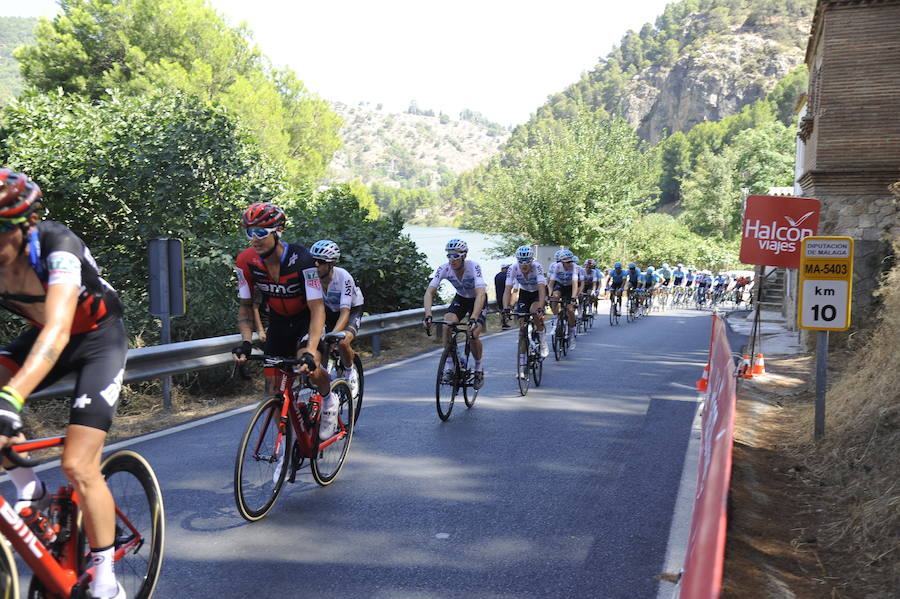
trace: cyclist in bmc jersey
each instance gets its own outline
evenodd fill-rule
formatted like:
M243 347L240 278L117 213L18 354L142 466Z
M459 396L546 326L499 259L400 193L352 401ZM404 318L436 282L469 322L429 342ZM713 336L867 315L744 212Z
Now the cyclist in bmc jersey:
M469 331L471 338L472 353L475 359L475 389L481 389L484 377L482 359L483 346L479 337L486 319L482 313L486 300L486 284L483 278L481 268L477 262L467 259L468 246L465 241L458 239L451 239L446 246L448 262L437 268L432 280L426 290L423 300L425 315L424 324L428 327L432 318L431 312L434 294L443 280L448 280L457 291L443 320L450 322L458 322L468 314L470 318ZM443 329L443 341L446 345L449 327Z
M122 306L114 289L100 277L99 270L84 242L60 222L40 221L37 210L42 204L40 187L23 174L4 169L0 173L0 306L24 318L31 326L0 351L0 448L22 441L20 412L28 395L55 382L70 372L78 372L60 466L80 498L94 574L90 584L91 597L124 599L124 592L113 571L116 530L114 501L100 469L101 456L123 380L127 348ZM26 508L39 512L51 504L48 489L30 468L14 467L5 458L2 462L17 490L16 513Z
M534 249L530 246L524 245L517 248L516 255L517 263L512 265L508 270L503 299L503 306L511 306L512 296L514 288L518 287L518 300L515 306L515 312L534 312L535 329L539 331L542 357L548 357L549 349L545 336L544 317L544 307L546 303L546 281L541 264L534 260ZM519 360L524 361L526 348L519 347ZM520 327L524 327L526 322L524 317L519 317Z
M269 321L264 349L265 354L282 357L296 356L304 361L297 371L309 373L310 379L323 397L319 436L324 440L332 436L337 426L337 398L331 395L329 375L320 367L321 361L319 346L325 321L325 315L322 288L315 262L306 247L282 241L280 237L286 223L285 213L278 207L268 202L257 202L247 208L242 219L242 226L251 246L237 255L236 266L240 304L238 318L238 326L243 340L241 346L232 350L237 361L242 364L251 353L253 290L258 289L266 299L269 309ZM275 371L266 371L267 388L270 392L275 389L276 375ZM304 341L306 345L298 350L298 344Z
M548 279L549 294L556 299L569 298L577 299L580 288L580 284L577 267L574 263L574 254L569 250L559 250L555 256L559 259L550 267ZM569 347L575 349L575 332L576 326L575 303L569 303L567 309L567 317L569 324ZM559 304L554 304L550 307L555 315L559 312Z
M319 240L311 246L310 252L317 266L319 276L324 290L325 318L325 332L344 332L345 336L338 344L344 375L350 385L354 398L359 394L359 381L353 365L355 354L351 345L360 328L364 301L363 294L348 271L335 265L340 257L340 248L335 242L328 240Z

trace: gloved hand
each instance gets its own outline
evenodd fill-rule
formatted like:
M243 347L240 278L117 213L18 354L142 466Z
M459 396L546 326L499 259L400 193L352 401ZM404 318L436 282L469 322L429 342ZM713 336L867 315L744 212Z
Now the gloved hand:
M243 341L241 345L233 349L232 352L238 359L248 356L252 353L252 343L249 341Z
M433 321L432 316L429 315L424 317L422 323L425 330L428 336L432 335L431 334L431 330L432 322Z
M4 386L0 391L0 436L7 437L11 437L16 436L22 427L20 412L24 403L20 395L12 388L8 386Z
M304 352L301 356L300 360L302 361L298 365L299 367L306 366L308 370L308 372L312 373L317 369L317 365L314 356L308 352Z

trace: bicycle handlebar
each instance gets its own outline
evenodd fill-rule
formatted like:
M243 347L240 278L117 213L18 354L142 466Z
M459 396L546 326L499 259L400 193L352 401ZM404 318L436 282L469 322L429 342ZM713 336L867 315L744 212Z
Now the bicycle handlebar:
M15 451L12 447L7 447L2 450L2 455L15 465L21 467L33 467L38 465L41 461L37 459L23 456Z

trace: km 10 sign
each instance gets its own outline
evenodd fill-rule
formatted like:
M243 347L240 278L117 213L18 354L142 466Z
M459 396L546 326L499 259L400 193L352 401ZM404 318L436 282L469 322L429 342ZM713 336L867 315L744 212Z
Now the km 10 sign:
M818 228L820 205L819 201L814 199L779 196L751 195L747 198L742 227L742 241L740 251L740 259L742 263L791 268L798 268L800 261L800 241L806 237L816 235Z
M850 312L852 284L853 249L854 243L851 237L823 237L808 237L802 241L800 273L800 310L798 314L798 326L803 329L826 331L848 329L850 325Z

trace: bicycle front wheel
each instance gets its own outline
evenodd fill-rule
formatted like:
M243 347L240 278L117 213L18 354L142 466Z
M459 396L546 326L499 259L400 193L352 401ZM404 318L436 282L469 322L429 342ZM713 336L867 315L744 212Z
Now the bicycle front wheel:
M331 393L338 402L338 431L330 438L320 442L316 456L310 460L310 467L314 479L319 485L324 486L331 484L342 468L351 444L353 428L354 401L352 391L348 383L343 378L332 382Z
M6 542L0 540L0 599L19 599L19 584L16 563L9 546Z
M356 372L358 384L358 390L356 395L354 398L354 426L360 415L363 398L364 388L364 374L362 361L358 354L354 354L353 366Z
M459 387L460 370L458 357L454 346L448 346L442 353L437 374L435 391L437 412L441 421L446 421L450 416Z
M130 450L121 450L109 456L101 465L101 471L112 494L116 509L114 570L118 581L125 590L127 597L137 599L146 599L153 595L158 579L164 552L165 523L163 499L157 478L149 463L140 455Z
M292 431L291 426L285 426L283 433L279 431L283 397L273 396L262 401L253 415L242 438L235 461L234 480L234 496L239 513L248 521L256 521L263 517L270 511L282 488L291 461Z
M473 407L479 392L479 388L474 387L474 378L475 374L474 367L475 360L470 350L466 352L466 364L472 367L472 370L464 371L465 380L462 388L464 401L465 405L469 408Z

